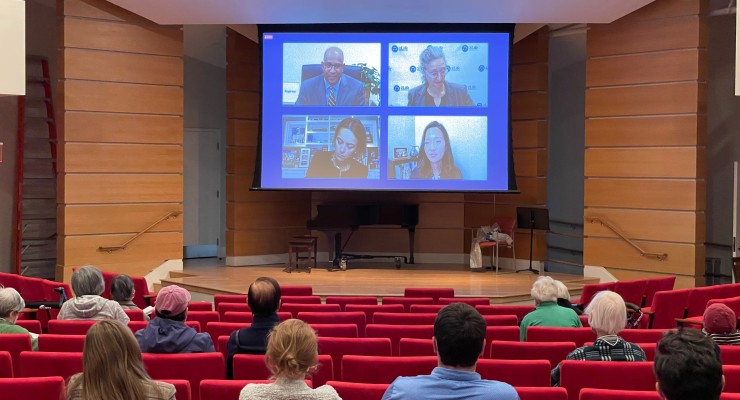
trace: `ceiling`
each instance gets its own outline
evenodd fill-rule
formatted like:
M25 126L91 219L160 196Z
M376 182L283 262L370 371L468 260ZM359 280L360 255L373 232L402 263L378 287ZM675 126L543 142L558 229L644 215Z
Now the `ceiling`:
M392 23L516 23L542 24L563 23L609 23L652 2L654 0L456 0L452 1L434 0L409 0L402 2L395 0L355 1L337 0L114 0L108 1L162 25L177 24L277 24L300 23L365 23L369 22Z

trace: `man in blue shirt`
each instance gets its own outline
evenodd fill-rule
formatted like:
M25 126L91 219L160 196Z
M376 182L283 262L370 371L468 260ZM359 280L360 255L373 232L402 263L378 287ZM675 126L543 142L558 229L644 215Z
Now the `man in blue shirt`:
M414 377L399 377L389 387L383 395L383 400L401 399L406 400L448 400L457 399L486 400L519 400L518 394L511 385L493 380L482 380L480 374L475 372L477 361L484 348L485 342L486 324L479 312L469 305L462 303L453 303L440 310L434 324L433 344L438 357L438 365L431 374Z

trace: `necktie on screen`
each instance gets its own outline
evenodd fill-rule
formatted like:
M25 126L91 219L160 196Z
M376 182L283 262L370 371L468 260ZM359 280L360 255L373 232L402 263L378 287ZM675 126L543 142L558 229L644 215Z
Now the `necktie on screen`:
M330 86L329 89L329 94L328 105L330 106L334 106L336 105L335 88L334 86Z

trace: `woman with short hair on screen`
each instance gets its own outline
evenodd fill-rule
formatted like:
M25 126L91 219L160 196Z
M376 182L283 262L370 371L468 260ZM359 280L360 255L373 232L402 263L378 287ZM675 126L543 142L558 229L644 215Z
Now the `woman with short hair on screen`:
M473 102L467 90L467 86L446 81L447 67L445 55L442 47L429 45L426 49L422 51L419 57L419 71L421 72L422 84L409 90L408 95L408 106L428 106L432 107L447 106L474 106Z
M172 384L152 380L147 373L143 363L140 349L131 331L127 326L116 320L103 320L90 327L86 335L83 352L83 372L72 376L67 387L67 400L168 400L175 399L176 390Z
M411 179L430 179L434 180L447 179L462 179L462 174L459 168L455 165L448 133L444 125L437 121L433 121L424 128L419 154L419 160L416 168L414 168L411 174Z
M248 384L241 390L239 400L258 399L341 400L335 389L328 385L312 388L305 383L306 375L316 368L318 360L318 341L316 333L307 323L297 319L289 319L274 327L267 337L267 348L265 356L265 362L272 374L272 379L276 379L275 383L265 384Z
M318 151L312 158L305 177L310 178L368 178L368 167L356 159L365 156L367 142L365 126L357 118L344 118L337 126L332 141L334 151Z

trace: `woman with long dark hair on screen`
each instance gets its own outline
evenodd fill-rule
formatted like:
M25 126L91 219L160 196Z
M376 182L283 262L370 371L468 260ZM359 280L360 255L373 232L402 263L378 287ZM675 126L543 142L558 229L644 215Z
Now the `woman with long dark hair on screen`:
M432 107L447 106L474 106L473 102L467 90L466 85L458 84L446 81L447 68L445 55L441 46L434 46L430 45L419 55L419 69L422 79L422 85L417 86L409 90L408 95L408 106L428 106Z
M365 128L361 121L355 118L344 118L337 126L332 141L334 151L319 151L313 156L305 176L307 178L368 178L368 167L356 159L365 156L367 139Z
M459 168L455 165L448 133L445 127L437 121L431 121L424 129L419 154L419 159L417 167L411 172L411 179L431 179L435 180L444 179L462 179L462 174Z

